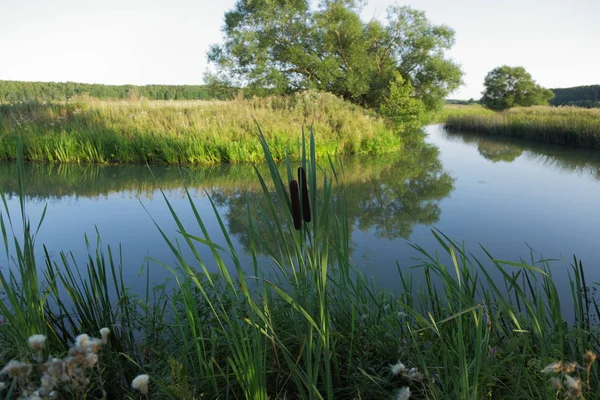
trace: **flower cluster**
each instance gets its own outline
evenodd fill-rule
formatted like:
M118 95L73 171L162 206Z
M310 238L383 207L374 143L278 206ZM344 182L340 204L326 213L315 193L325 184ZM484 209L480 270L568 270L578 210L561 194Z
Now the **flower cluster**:
M590 374L591 368L596 359L596 354L590 351L587 351L584 356L585 366L582 366L576 362L554 362L546 366L541 372L546 374L550 374L554 375L550 381L553 387L559 392L564 391L568 398L574 399L582 397L583 391L583 384L581 376L581 372L585 371L586 380L588 391L590 386Z
M31 376L34 364L12 359L0 372L0 376L5 374L8 378L16 380L21 393L21 398L28 399L49 399L58 398L57 390L62 386L68 386L71 391L82 392L89 383L86 372L97 364L99 358L98 354L104 344L108 343L109 328L104 328L100 330L101 339L92 338L85 334L78 335L75 342L68 351L68 355L63 359L49 357L44 363L42 359L42 354L46 344L46 335L32 335L27 342L35 354L35 359L38 363L40 382L32 382ZM6 383L0 382L0 391L7 387Z

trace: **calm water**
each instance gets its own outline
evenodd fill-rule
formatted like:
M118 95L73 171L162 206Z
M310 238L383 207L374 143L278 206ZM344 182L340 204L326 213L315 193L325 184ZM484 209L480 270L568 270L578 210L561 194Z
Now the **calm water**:
M556 279L565 279L573 253L582 259L592 280L600 281L600 273L597 269L600 184L600 157L597 152L560 148L520 142L492 141L469 135L447 133L439 126L429 126L427 142L433 145L408 154L371 158L354 158L346 160L344 185L348 188L349 213L353 223L353 259L363 270L391 290L398 286L396 261L405 269L419 263L413 259L418 254L407 244L411 241L432 252L441 249L429 231L435 226L453 239L465 242L468 249L479 255L478 244L482 244L497 258L517 261L521 257L529 257L530 247L540 257L564 259L553 264ZM147 256L170 263L174 259L153 223L152 218L169 233L175 234L175 226L158 188L162 188L180 217L189 227L193 227L193 216L182 187L187 185L216 242L225 244L205 193L213 195L236 245L246 257L245 214L243 192L257 197L258 187L249 166L224 166L191 169L161 168L130 167L66 166L28 165L26 174L27 210L32 220L36 221L47 203L48 213L37 239L37 244L45 244L55 258L60 250L72 250L77 259L86 260L84 232L94 241L97 227L104 245L122 246L126 280L135 291L145 285L138 273ZM10 210L17 215L15 165L0 165L0 187L8 195ZM152 280L158 284L170 275L161 267L150 262Z

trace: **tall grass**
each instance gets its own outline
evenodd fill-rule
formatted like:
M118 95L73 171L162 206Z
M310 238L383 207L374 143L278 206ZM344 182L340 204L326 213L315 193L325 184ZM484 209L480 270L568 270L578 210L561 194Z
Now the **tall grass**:
M411 398L444 399L533 399L556 398L556 391L541 370L550 363L559 360L583 360L585 350L598 350L597 316L598 308L580 261L575 258L570 277L572 299L560 299L548 261L531 259L512 262L498 260L485 251L486 259L477 259L459 243L434 230L441 254L413 245L422 254L415 267L423 271L424 281L415 283L410 271L398 266L398 288L393 292L382 291L353 265L344 189L336 183L344 169L334 163L317 163L316 142L312 133L302 140L301 159L296 163L289 159L283 172L278 169L264 136L258 137L268 165L268 172L255 171L265 202L246 202L252 266L244 266L213 201L212 210L199 210L188 196L195 219L182 222L164 197L179 231L176 237L156 226L178 262L152 261L172 271L175 288L171 293L162 286L153 291L149 286L145 299L133 300L122 280L121 267L111 251L91 250L86 275L79 277L80 268L64 255L54 262L46 253L45 282L51 289L48 296L39 299L40 284L21 275L34 273L25 265L4 288L11 295L21 294L21 284L29 287L22 291L23 303L16 303L42 323L29 331L43 329L58 353L60 343L70 341L69 333L81 326L92 331L106 324L122 332L116 334L102 362L113 372L103 381L113 399L131 395L126 383L136 374L144 371L152 376L151 395L156 398L298 399L390 399L398 388L410 388ZM29 352L25 337L10 339L21 311L8 306L1 310L7 322L0 327L0 338L13 355ZM310 204L311 219L302 219L298 231L294 226L288 183L297 179L297 166L307 171L307 186L299 185L301 213ZM220 246L204 224L206 213L216 215L226 246ZM582 384L586 398L598 397L598 367L592 365L589 384ZM207 246L211 251L211 260L201 257L197 246ZM562 312L570 306L574 310L570 318ZM269 256L258 256L259 245ZM101 392L92 392L88 398L100 397Z
M274 159L283 160L287 154L294 159L300 159L300 134L290 133L289 126L313 125L318 133L316 154L322 158L328 155L385 153L399 150L401 143L399 136L377 115L327 93L306 92L284 97L272 97L222 102L181 101L101 101L88 98L74 100L67 103L26 103L0 106L0 160L11 160L15 157L18 138L23 137L25 159L29 161L71 163L212 164L223 162L256 162L265 161L260 143L254 134L253 117L263 126Z
M476 115L493 115L494 111L488 109L478 104L463 105L459 104L447 104L442 107L442 109L430 115L429 122L433 124L440 123L446 123L450 117L457 117Z
M596 149L600 147L600 111L593 109L585 109L573 107L549 107L537 106L525 108L512 108L502 112L483 114L476 113L463 115L451 114L447 118L445 126L453 130L473 132L558 144Z

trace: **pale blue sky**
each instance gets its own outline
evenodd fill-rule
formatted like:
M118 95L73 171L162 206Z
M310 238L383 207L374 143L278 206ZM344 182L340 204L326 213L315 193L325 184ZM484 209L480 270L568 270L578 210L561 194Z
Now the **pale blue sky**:
M70 81L113 84L200 84L207 67L206 55L209 45L221 40L220 29L225 11L233 7L233 0L0 0L0 80ZM500 64L523 65L539 83L547 87L562 87L600 83L600 0L551 1L547 0L371 0L363 11L363 18L384 17L386 6L395 3L406 5L425 11L432 22L447 24L456 30L456 45L449 54L464 67L466 84L450 97L455 98L479 98L485 73Z

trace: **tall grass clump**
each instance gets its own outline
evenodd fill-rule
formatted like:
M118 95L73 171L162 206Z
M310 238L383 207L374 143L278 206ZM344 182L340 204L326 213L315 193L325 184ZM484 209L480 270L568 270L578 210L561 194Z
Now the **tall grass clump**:
M538 141L549 143L596 149L600 147L600 111L593 109L585 109L574 107L552 107L536 106L524 108L520 107L512 108L502 112L483 114L476 113L462 114L450 114L446 121L445 126L452 130L473 132Z
M68 354L67 343L77 342L76 333L109 327L112 332L98 364L103 382L86 393L88 398L124 398L139 395L161 398L284 399L491 399L598 398L599 372L594 359L598 349L598 306L580 260L573 259L569 281L572 299L561 298L548 260L501 261L482 248L484 257L477 258L457 242L434 230L439 252L413 245L420 255L414 266L423 278L418 283L410 270L398 265L398 287L392 291L382 290L354 265L345 189L339 182L344 165L318 160L315 134L301 135L300 157L297 162L287 157L284 169L279 169L264 134L257 136L267 164L266 170L254 169L263 200L245 202L251 264L245 266L211 196L212 210L198 210L189 192L187 197L195 218L182 221L165 196L165 203L177 227L176 235L157 226L175 261L148 259L142 271L147 283L145 298L135 298L124 285L119 258L98 241L82 271L72 256L61 255L57 261L44 252L43 279L22 294L19 306L29 307L29 297L36 301L33 307L50 347L57 356ZM6 323L0 326L0 340L12 355L0 354L3 364L14 358L32 356L27 337L11 340L9 336L21 320L11 315L22 311L5 306ZM150 288L150 268L158 266L171 270L173 285ZM18 296L26 268L15 273L4 289ZM206 218L215 216L220 229L217 236L206 224ZM33 289L45 287L48 294L38 301ZM202 247L209 250L210 257L203 256ZM0 376L2 384L10 381Z
M24 103L0 105L0 160L11 160L15 158L17 139L22 136L24 144L24 156L27 161L70 163L212 164L224 162L261 162L265 160L260 143L252 131L254 118L262 125L274 159L283 160L287 151L292 159L300 159L300 134L290 132L289 127L312 123L318 133L316 154L320 156L350 154L378 154L400 150L400 137L376 114L329 94L309 91L288 96L229 101L101 101L90 98L78 98L65 103Z

